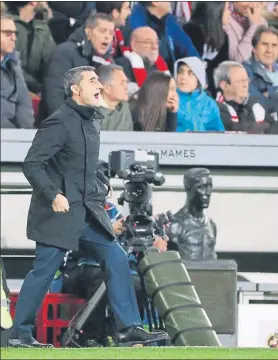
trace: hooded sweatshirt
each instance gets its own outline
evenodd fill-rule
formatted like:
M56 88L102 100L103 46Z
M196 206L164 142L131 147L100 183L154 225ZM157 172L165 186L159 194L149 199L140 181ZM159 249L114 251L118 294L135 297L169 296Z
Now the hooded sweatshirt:
M186 57L175 62L174 69L174 77L177 78L177 73L180 62L187 65L192 71L198 79L199 85L192 93L185 93L178 89L177 90L179 98L179 109L177 115L177 132L193 131L202 132L209 131L213 132L218 131L225 131L221 118L218 106L215 100L208 96L205 90L206 84L206 75L205 66L199 58L195 57Z

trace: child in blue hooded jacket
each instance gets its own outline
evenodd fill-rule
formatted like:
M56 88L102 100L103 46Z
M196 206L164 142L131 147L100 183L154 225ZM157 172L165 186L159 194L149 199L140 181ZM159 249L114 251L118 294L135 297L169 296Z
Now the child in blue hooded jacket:
M177 114L177 132L195 131L198 132L210 132L225 131L221 118L219 109L215 100L208 95L205 90L206 86L206 73L204 64L198 57L186 57L175 62L174 69L174 74L177 84L177 91L179 98L179 108Z

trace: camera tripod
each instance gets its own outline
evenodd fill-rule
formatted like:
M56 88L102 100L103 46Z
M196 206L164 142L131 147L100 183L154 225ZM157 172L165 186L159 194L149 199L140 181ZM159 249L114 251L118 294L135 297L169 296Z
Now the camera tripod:
M82 334L84 325L91 314L104 296L106 291L106 286L104 280L95 293L88 302L86 302L71 320L68 328L62 337L61 342L62 347L70 347L72 343L76 347L80 347L79 340ZM144 299L145 309L148 322L149 330L151 332L155 330L164 330L164 326L163 322L160 318L158 319L155 309L151 300L148 298L143 277L139 274L140 277ZM119 346L117 341L117 337L115 337L115 346Z

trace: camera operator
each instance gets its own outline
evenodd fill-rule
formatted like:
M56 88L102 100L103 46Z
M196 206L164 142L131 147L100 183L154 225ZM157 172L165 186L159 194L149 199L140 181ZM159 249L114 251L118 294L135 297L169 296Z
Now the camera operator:
M74 293L88 301L92 298L100 286L102 282L106 280L102 265L97 262L92 256L88 256L80 251L69 253L63 266L56 274L55 281L62 275L62 293ZM89 347L104 346L108 346L108 335L115 339L115 320L111 310L108 318L106 312L108 301L106 293L96 306L86 321L77 345ZM137 273L136 266L136 259L132 252L129 256L130 271L135 289L140 316L143 322L145 311L145 299L141 284L141 280ZM106 199L104 204L104 208L110 219L114 230L117 236L123 235L124 227L124 218L122 214L115 205ZM156 236L153 245L159 252L163 252L167 250L167 242L160 237ZM99 163L99 170L107 176L107 165L104 161Z

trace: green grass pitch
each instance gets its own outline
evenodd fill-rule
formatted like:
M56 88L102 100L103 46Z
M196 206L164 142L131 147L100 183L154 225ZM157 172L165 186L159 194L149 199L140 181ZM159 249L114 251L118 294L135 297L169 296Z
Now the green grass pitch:
M65 349L24 349L2 348L1 351L1 359L85 359L167 359L255 359L278 359L278 349L246 348L215 348L193 347L155 347L133 348L115 348Z

